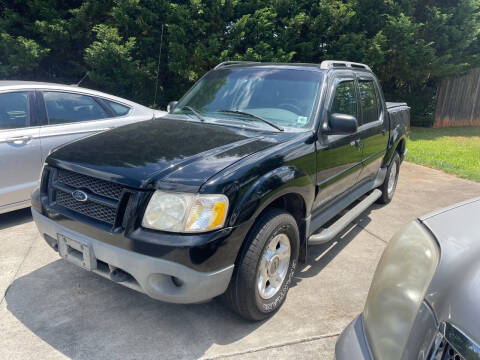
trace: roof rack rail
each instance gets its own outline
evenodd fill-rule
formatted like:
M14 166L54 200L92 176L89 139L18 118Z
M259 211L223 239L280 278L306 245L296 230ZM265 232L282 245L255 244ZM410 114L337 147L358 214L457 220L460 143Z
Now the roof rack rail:
M320 64L320 68L322 69L339 68L345 67L352 68L356 68L365 69L371 71L371 69L368 65L360 63L345 61L329 60L325 60Z
M259 62L249 61L224 61L214 67L214 69L217 69L225 66L237 64L259 64Z

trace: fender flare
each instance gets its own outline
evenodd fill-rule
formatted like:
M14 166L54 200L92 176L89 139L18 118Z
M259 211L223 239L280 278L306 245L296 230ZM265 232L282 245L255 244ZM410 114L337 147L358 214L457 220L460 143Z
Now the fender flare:
M231 214L230 221L230 225L233 226L249 221L253 222L261 213L266 208L279 198L288 194L293 194L301 197L305 207L305 212L301 216L306 217L313 203L315 187L310 177L297 167L291 166L282 166L266 173L255 180L251 186L240 196Z
M394 129L392 132L392 137L391 144L389 147L385 156L385 160L384 161L383 166L388 166L390 163L394 153L398 147L401 142L404 141L406 145L407 137L406 133L401 135L399 134L394 131L398 129ZM401 157L404 154L400 154Z

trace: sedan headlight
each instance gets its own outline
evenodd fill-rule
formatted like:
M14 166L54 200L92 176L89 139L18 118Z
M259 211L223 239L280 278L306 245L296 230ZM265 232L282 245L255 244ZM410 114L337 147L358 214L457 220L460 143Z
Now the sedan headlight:
M224 226L225 221L228 209L228 198L222 195L179 193L157 191L152 196L143 217L142 226L152 229L173 232L182 232L186 233L205 232L221 228Z
M384 252L377 267L368 295L364 311L364 322L367 335L375 359L400 359L414 321L435 271L439 260L439 251L437 243L427 229L417 222L412 222L393 237Z

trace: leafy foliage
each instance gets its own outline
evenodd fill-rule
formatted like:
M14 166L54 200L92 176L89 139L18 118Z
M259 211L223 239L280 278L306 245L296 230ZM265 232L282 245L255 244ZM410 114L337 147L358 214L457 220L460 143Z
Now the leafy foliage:
M88 72L87 85L149 105L165 106L170 100L177 99L208 70L222 60L241 60L318 63L326 59L341 59L368 63L381 79L387 98L394 101L408 101L412 108L412 119L415 124L428 125L432 124L436 87L440 78L461 73L480 64L480 0L404 0L400 1L382 0L179 0L172 1L159 0L12 0L0 2L0 75L4 78L32 79L76 83ZM154 101L158 78L158 96Z
M48 54L49 50L42 48L33 40L19 36L15 38L6 33L0 33L0 76L7 77L12 75L19 76L23 73L27 73L32 71L39 66L40 61Z

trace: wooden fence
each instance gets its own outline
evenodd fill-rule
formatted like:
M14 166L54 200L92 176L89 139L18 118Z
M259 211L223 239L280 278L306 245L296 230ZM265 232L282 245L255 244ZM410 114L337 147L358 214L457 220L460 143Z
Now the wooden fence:
M476 68L465 75L457 78L443 79L440 84L438 94L435 115L434 127L467 126L480 125L480 68Z

